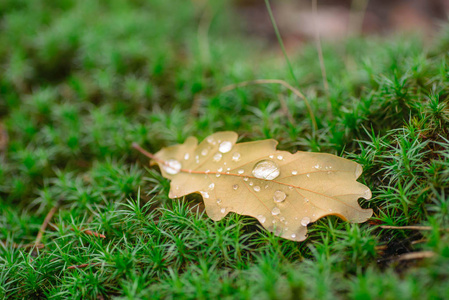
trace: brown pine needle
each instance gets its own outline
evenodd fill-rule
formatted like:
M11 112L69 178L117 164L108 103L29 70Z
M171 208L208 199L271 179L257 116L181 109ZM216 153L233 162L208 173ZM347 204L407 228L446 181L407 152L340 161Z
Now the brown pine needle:
M36 248L40 248L37 246L40 245L43 237L43 235L51 219L56 212L58 208L59 207L56 206L52 207L46 216L40 228L35 241L34 244Z
M432 251L422 251L420 252L414 252L403 254L399 256L398 260L402 261L409 260L421 259L434 257L437 254Z
M67 270L72 269L77 269L84 268L90 266L95 266L100 264L98 263L85 263L87 264L74 265L67 267Z
M102 234L95 232L94 232L90 230L85 230L81 228L82 229L78 229L82 232L87 235L89 235L97 237L104 238L102 239L106 238L106 236ZM69 230L74 231L76 230L72 228Z
M385 226L380 226L380 228L385 229L390 229L407 230L417 230L428 231L432 230L432 227L430 226L391 226L383 225ZM439 230L445 231L449 231L449 229L447 228L442 228Z

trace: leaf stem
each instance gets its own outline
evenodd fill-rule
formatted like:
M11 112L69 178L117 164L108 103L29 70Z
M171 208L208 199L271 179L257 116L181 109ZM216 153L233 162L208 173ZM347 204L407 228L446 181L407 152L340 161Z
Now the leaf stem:
M161 163L166 164L166 162L158 158L153 154L149 152L144 149L139 145L137 143L133 142L132 145L133 148L137 150L141 153L149 158Z

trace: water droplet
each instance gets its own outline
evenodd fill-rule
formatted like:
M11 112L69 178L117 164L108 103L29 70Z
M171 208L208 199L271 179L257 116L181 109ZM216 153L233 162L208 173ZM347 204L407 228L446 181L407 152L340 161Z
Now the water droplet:
M232 169L229 167L225 170L230 171ZM228 171L227 173L229 173Z
M309 178L310 178L310 174L308 173L305 175Z
M222 154L221 153L217 153L213 156L213 160L217 162L221 160L222 156Z
M242 170L241 168L239 171L238 169L238 174L243 174L244 172L243 168Z
M222 153L226 153L231 151L232 147L232 143L229 141L222 141L224 142L220 143L219 147L219 151Z
M201 155L206 156L208 153L208 149L204 149L201 151Z
M250 186L253 186L254 183L251 181L249 183Z
M214 137L209 136L207 139L207 142L211 144L213 144L215 142L213 138Z
M283 156L282 155L278 155L277 158L279 160L283 160Z
M297 175L298 173L298 171L296 170L292 170L291 174L292 172L292 175Z
M285 221L285 217L280 217L280 222L284 222Z
M254 188L254 191L259 192L260 190L260 186L254 186L253 190Z
M292 234L291 237L292 238L296 238L296 234Z
M292 186L288 186L289 189L292 190L293 190L293 187Z
M216 176L217 178L221 176L221 174L220 173L216 173Z
M209 192L200 191L202 192L200 192L203 197L207 199L210 197L208 193Z
M211 171L208 169L204 171L206 172L205 173L207 174Z
M269 158L273 159L275 157L272 155L270 155Z
M317 163L314 167L315 169L319 169L320 167L319 163L318 165Z
M305 201L308 202L309 202L309 199L308 198L304 198Z
M266 217L262 215L258 215L257 218L260 222L260 223L264 223L266 221Z
M266 184L264 188L267 189L269 187L268 183L267 186Z
M220 167L217 171L220 172L224 171L222 170L224 169Z
M197 154L195 157L196 163L199 163L199 157Z
M226 211L226 210L227 209L223 208L220 210L223 215Z
M357 164L355 172L355 177L357 178L362 174L363 170L362 166L359 164Z
M257 178L269 180L272 180L278 177L280 173L280 171L277 164L273 161L269 160L263 160L258 162L255 166L252 171L252 174Z
M248 181L249 178L245 176L246 177L243 177L244 182L245 181Z
M232 188L235 190L236 190L240 187L236 184L234 184Z
M280 209L277 207L275 207L273 208L271 213L273 214L271 215L279 215L280 213Z
M167 163L163 165L163 169L169 174L173 175L179 173L179 172L182 167L181 163L178 161L174 159L171 159L165 162Z
M221 199L217 199L217 201L216 201L218 205L220 205L222 201Z
M186 160L188 160L190 156L189 153L185 153L184 158Z
M304 217L301 221L301 225L303 226L307 226L310 222L310 218L308 217Z
M212 183L209 185L209 189L212 190L213 190L215 185L216 184Z
M282 191L279 190L275 191L273 198L275 202L283 202L286 198L286 194Z
M239 161L240 159L240 155L241 157L240 153L236 152L235 152L232 157L232 160L235 161Z

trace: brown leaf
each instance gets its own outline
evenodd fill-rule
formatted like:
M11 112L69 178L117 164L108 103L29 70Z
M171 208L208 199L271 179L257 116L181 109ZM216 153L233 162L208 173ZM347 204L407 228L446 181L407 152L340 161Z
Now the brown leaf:
M265 228L286 239L301 241L306 238L308 224L328 215L335 215L345 220L356 223L365 222L372 214L372 209L362 209L357 201L360 197L371 199L371 190L355 180L362 174L362 167L355 162L329 154L302 152L291 153L276 150L277 140L263 140L236 144L238 135L234 132L219 132L207 137L200 145L195 137L188 137L184 143L164 148L154 155L151 155L158 164L164 177L171 179L169 198L176 198L193 193L198 192L203 196L207 215L215 221L220 220L230 212L256 217Z

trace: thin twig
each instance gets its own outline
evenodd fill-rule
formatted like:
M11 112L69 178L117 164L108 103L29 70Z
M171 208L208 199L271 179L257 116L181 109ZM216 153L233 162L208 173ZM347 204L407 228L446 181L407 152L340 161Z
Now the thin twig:
M58 208L59 207L56 206L52 207L46 216L40 228L35 241L34 244L37 247L40 243L43 237L43 235L51 219L56 212Z
M408 230L417 230L428 231L432 230L432 227L430 226L391 226L383 225L385 226L380 226L380 228L385 229L391 229ZM445 231L449 231L449 228L442 228L439 230Z
M407 260L411 260L429 258L433 257L437 254L432 251L423 251L419 252L414 252L403 254L398 257L398 260L402 261Z
M235 89L240 87L244 87L249 85L270 84L279 84L285 87L291 91L297 96L303 100L306 106L312 121L313 126L314 130L317 130L317 125L315 117L309 102L305 96L297 89L292 86L284 80L274 79L258 79L256 80L244 81L239 83L233 84L226 86L221 89L221 93L227 92Z
M299 82L297 79L292 66L291 64L284 45L283 41L273 14L269 0L265 0L266 7L269 14L270 20L275 31L275 33L287 64L292 77L297 87L298 85L299 87ZM313 135L315 135L317 128L317 126L314 114L308 101L301 93L299 93L303 96L300 96L304 101L306 105L313 124L313 132L312 130ZM285 83L288 85L286 82Z

